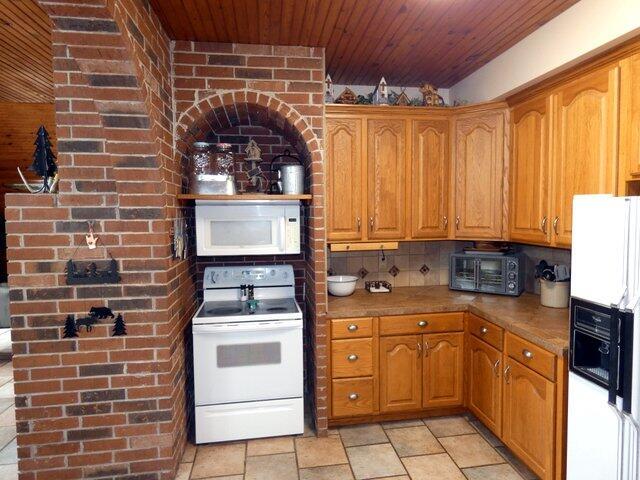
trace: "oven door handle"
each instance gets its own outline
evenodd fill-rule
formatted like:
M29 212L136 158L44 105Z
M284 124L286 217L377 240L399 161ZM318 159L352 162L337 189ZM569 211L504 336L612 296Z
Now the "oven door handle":
M192 330L194 334L233 334L241 332L259 332L270 331L293 330L302 330L302 322L299 320L289 320L285 321L259 322L252 322L228 324L212 324L200 325L202 324L193 325Z

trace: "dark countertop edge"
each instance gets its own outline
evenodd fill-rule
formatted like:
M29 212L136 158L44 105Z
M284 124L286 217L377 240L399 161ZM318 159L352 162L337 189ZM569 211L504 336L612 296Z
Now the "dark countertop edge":
M527 324L525 319L520 323L500 319L495 313L489 311L474 303L477 297L476 295L469 295L473 297L469 302L457 302L442 304L431 304L428 308L416 307L402 307L402 313L398 313L398 306L366 309L358 309L348 312L340 311L333 314L329 307L327 313L328 318L372 317L402 315L423 314L446 312L468 312L473 313L538 346L559 356L566 356L569 349L569 340L565 341L554 339L543 339L518 323Z

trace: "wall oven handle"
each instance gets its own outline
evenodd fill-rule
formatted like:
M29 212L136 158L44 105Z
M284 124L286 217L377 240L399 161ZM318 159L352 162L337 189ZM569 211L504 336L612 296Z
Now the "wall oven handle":
M192 329L194 334L233 334L237 333L273 331L284 330L302 330L302 322L299 320L288 320L286 321L258 322L251 322L231 324L219 324L193 325Z

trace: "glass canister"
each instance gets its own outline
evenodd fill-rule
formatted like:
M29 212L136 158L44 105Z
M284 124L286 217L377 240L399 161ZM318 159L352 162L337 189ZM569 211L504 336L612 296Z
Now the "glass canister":
M191 160L190 185L191 193L200 194L217 194L232 195L236 193L234 177L233 173L234 169L234 164L233 155L231 151L231 145L227 144L213 144L206 142L196 142L192 145Z

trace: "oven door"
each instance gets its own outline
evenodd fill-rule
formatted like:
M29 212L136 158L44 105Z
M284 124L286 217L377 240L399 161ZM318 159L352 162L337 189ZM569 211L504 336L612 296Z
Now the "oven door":
M195 402L196 406L302 397L303 381L302 320L284 320L263 322L246 322L234 324L219 324L193 325L194 376Z

